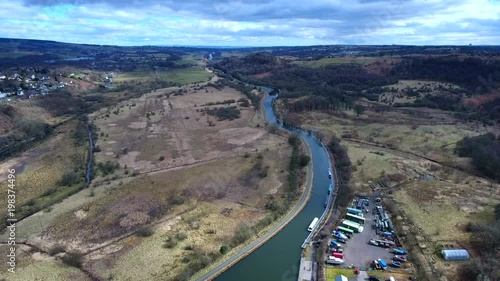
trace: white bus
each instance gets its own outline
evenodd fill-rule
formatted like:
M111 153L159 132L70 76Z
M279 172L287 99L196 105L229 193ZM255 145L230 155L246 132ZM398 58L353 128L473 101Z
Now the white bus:
M309 226L308 229L309 232L313 231L313 230L318 222L320 220L316 217L315 217Z

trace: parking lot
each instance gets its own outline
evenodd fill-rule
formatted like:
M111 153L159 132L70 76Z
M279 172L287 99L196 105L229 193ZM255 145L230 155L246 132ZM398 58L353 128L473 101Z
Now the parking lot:
M394 254L392 254L390 249L376 246L368 244L369 240L374 239L378 239L378 235L376 234L375 221L376 215L372 215L372 210L375 205L375 198L379 196L375 192L369 199L368 213L363 213L366 220L363 232L354 234L352 238L348 240L346 244L344 244L344 266L352 265L361 268L369 268L374 259L382 259L389 264Z

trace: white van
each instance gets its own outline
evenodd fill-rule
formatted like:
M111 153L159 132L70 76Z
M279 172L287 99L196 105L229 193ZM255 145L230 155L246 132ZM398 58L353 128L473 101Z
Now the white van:
M396 281L394 277L390 276L389 279L389 281Z

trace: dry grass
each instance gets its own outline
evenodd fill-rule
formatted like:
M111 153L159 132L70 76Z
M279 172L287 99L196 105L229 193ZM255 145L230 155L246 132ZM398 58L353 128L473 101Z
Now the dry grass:
M160 275L162 279L170 280L188 265L179 261L189 255L192 250L185 250L186 246L192 245L197 252L217 253L222 245L227 245L236 227L242 220L246 220L250 225L260 217L256 211L252 211L241 205L233 203L224 205L209 203L201 203L194 210L183 215L183 219L171 226L172 230L169 230L161 225L157 227L157 232L153 236L140 241L137 247L135 247L116 261L116 265L113 270L119 280L157 280ZM175 238L176 233L182 233L187 235L186 239L182 241L178 241L176 246L170 249L164 248L163 245L168 237ZM233 209L230 217L225 216L220 212L225 208ZM144 259L151 260L146 264L137 267L137 260L142 260ZM206 234L215 230L215 234Z
M50 259L36 260L30 258L26 258L30 261L26 260L20 264L19 263L15 274L9 273L4 270L0 271L0 278L7 278L3 280L16 281L22 281L31 280L44 281L63 280L84 281L88 281L92 280L79 270L75 268L63 265L63 264Z
M394 93L389 91L384 93L379 96L379 101L391 101L395 103L413 103L417 97L423 97L425 93L418 96L412 97L407 95L403 90L407 88L411 88L416 90L420 90L424 88L431 89L430 94L439 94L441 90L439 90L441 86L446 89L450 87L454 89L460 89L460 86L454 84L443 82L430 81L420 80L400 80L397 84L385 86L384 88L389 90L393 88L398 91Z
M74 141L72 137L72 132L75 128L77 122L71 122L60 127L58 134L37 147L25 153L19 157L0 164L0 169L1 173L5 173L10 168L14 167L19 171L16 175L17 197L17 201L20 206L31 200L39 197L47 191L57 186L59 181L64 173L71 171L85 162L86 147L75 147ZM0 191L5 192L7 186L1 186Z
M271 176L258 181L258 188L241 186L237 179L243 177L252 167L257 159L255 155L249 158L235 157L176 171L160 172L137 178L129 183L116 186L107 196L90 203L82 208L87 214L86 219L78 219L74 213L63 215L61 219L67 223L55 227L49 232L58 238L71 237L77 238L80 242L91 241L102 241L128 232L138 228L138 226L151 222L166 214L175 213L175 205L171 199L176 195L182 196L185 200L185 205L190 206L198 201L209 201L216 200L220 197L229 202L242 202L261 210L268 200L261 195L268 192L277 185L278 179ZM270 174L282 168L275 166L270 168ZM273 159L269 158L269 165ZM280 155L285 150L280 150Z
M417 195L424 195L428 200L422 200L422 197L418 198L413 197L405 190L398 191L395 195L395 200L400 203L403 210L412 220L415 225L423 232L420 234L430 237L436 241L440 241L465 240L469 236L463 232L465 226L469 220L466 213L455 207L445 202L434 201L434 196L427 197L432 193L425 193L429 191L423 189L424 184L420 183L420 188Z
M103 150L95 155L97 162L111 161L120 163L122 167L127 166L129 170L149 171L175 167L229 156L255 150L262 145L262 137L267 131L262 128L255 128L251 121L254 114L253 109L241 107L241 118L231 121L220 121L200 111L208 107L203 104L220 102L231 99L236 100L243 97L240 93L228 87L220 91L210 87L205 87L201 90L194 87L164 89L142 97L125 102L113 108L105 109L93 115L100 135L97 145ZM172 95L179 89L185 89L186 93L181 96ZM215 125L209 126L208 119ZM124 148L128 150L126 154L122 152ZM159 162L160 157L165 158Z
M343 64L359 64L365 67L380 61L381 62L385 60L394 60L390 57L364 57L348 56L343 57L324 58L317 60L305 61L301 61L297 60L292 63L294 64L307 67L316 68L321 68L326 67L330 65Z
M368 110L365 117L357 117L335 113L311 112L291 115L305 127L311 127L316 128L328 135L346 136L350 138L382 145L422 155L440 161L452 164L457 160L453 153L456 142L467 136L474 136L486 132L473 124L442 124L441 122L450 123L454 120L450 117L443 116L443 112L437 111L425 111L420 114L428 117L434 116L433 120L416 115L398 111L387 112L382 115Z
M56 221L64 221L64 224L55 225L46 232L45 240L62 240L81 249L87 249L93 245L92 241L101 242L124 233L117 225L122 225L125 220L131 221L132 214L148 214L151 207L157 210L167 208L166 212L159 217L151 217L137 223L141 224L155 222L155 235L145 238L130 237L89 256L91 268L105 278L111 274L122 280L136 280L140 275L142 280L157 280L159 276L167 279L184 269L187 265L179 261L190 251L183 249L187 245L195 245L196 249L206 252L217 252L222 245L228 245L235 228L242 220L252 225L267 214L264 206L268 199L262 194L282 192L281 183L286 180L286 175L277 172L286 168L289 147L277 147L275 151L271 150L263 158L264 163L270 165L269 176L257 181L257 188L241 186L238 180L249 172L259 158L256 153L247 158L235 157L176 171L156 173L135 179L128 184L118 185L88 204L58 217ZM164 241L179 232L187 234L187 239L181 242L173 249L163 249ZM170 194L180 194L187 197L183 205L170 206ZM150 260L146 265L137 261L145 259ZM84 218L77 216L78 211L85 214ZM165 215L174 218L163 221ZM180 213L181 221L175 217ZM218 195L220 191L224 191L224 195ZM130 228L125 232L134 230Z
M194 67L190 68L165 71L138 71L119 74L114 81L120 82L125 81L145 81L159 79L180 84L187 84L200 82L204 82L210 79L212 75L203 69L199 67ZM186 59L182 63L192 63L195 61Z

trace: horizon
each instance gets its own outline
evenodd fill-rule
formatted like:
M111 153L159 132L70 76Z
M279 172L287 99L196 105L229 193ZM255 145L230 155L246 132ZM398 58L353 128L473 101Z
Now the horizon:
M92 0L85 3L74 0L24 0L18 3L0 2L0 18L4 24L15 27L0 30L0 37L47 40L80 44L132 46L158 45L252 47L336 45L413 45L417 46L434 45L494 45L500 43L500 0L463 0L453 1L425 0L397 1L381 0L358 0L347 3L335 0L314 0L307 3L290 3L284 0L234 1L230 0L220 1L188 0L178 3L153 0L125 3L114 0Z
M0 40L23 40L47 42L51 42L65 44L85 45L109 47L155 47L178 48L198 48L203 49L203 48L226 49L240 49L263 48L278 48L311 47L334 46L357 46L361 47L363 46L372 47L383 46L414 47L500 47L500 44L480 44L476 45L472 44L457 45L441 44L425 44L419 45L413 44L330 44L308 45L287 45L251 46L210 45L166 45L162 44L152 45L120 45L100 44L82 43L62 41L50 40L27 38L14 38L0 37Z

